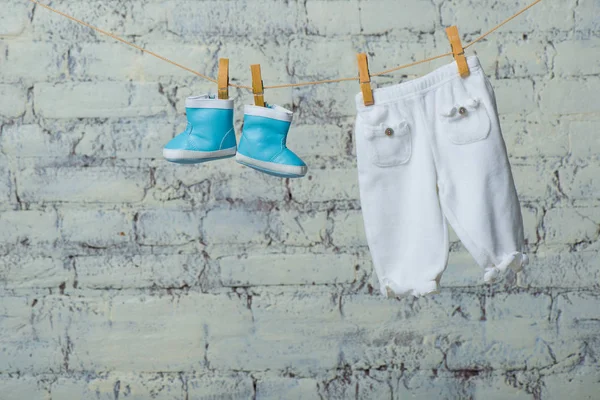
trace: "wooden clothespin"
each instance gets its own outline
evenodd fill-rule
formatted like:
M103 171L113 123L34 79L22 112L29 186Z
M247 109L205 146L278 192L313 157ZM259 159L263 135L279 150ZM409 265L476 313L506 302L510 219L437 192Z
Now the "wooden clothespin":
M455 26L451 26L445 29L453 52L453 56L457 63L460 76L464 78L470 75L470 73L462 44L460 38L457 27Z
M228 87L229 85L229 59L225 58L219 58L218 82L218 99L229 99Z
M255 105L265 107L264 96L264 92L263 83L261 75L261 71L260 64L251 64L252 82L252 87L255 101Z
M360 86L363 96L364 105L367 106L373 105L374 103L373 95L370 83L370 76L368 66L367 55L364 53L358 53L357 56L359 71L359 78Z

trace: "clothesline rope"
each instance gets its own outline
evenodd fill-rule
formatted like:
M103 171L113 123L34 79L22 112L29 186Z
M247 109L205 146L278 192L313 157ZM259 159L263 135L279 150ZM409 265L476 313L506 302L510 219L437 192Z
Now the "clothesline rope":
M32 2L55 13L65 17L100 33L108 36L127 45L171 64L196 75L213 83L217 83L217 80L151 51L143 48L120 37L112 33L96 27L60 11L41 3L36 0L29 0ZM296 87L321 84L355 80L359 80L358 76L354 77L340 78L278 85L264 86L264 89L275 89L291 87ZM520 15L543 0L536 0L516 13L463 47L465 50L474 44L478 42L504 25ZM452 52L445 53L422 60L402 65L376 73L371 73L370 76L380 76L406 68L431 61L451 55ZM252 90L251 86L233 84L229 83L230 87L242 89Z

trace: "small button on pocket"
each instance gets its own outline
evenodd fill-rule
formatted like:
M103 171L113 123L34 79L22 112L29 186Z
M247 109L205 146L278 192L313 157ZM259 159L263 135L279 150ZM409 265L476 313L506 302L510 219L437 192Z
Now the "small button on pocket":
M409 159L411 155L412 140L411 139L409 124L405 121L388 124L382 124L378 126L366 126L364 131L367 139L367 145L369 149L370 157L372 163L380 167L390 167L406 163Z
M447 135L450 141L456 144L468 144L485 139L489 134L491 127L491 122L485 106L477 99L471 98L463 101L462 104L451 106L441 113L441 124L442 134Z

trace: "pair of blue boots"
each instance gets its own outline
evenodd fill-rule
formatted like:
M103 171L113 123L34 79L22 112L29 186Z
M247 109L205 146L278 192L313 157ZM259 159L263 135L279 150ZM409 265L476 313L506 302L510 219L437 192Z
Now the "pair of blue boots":
M293 113L285 108L275 105L265 107L245 105L242 135L238 148L233 125L233 100L221 100L208 95L187 97L186 104L187 128L167 143L163 150L163 157L170 162L185 164L192 164L227 158L235 156L237 162L265 173L276 176L288 178L296 178L304 176L307 171L307 166L298 156L286 147L287 136L291 124Z

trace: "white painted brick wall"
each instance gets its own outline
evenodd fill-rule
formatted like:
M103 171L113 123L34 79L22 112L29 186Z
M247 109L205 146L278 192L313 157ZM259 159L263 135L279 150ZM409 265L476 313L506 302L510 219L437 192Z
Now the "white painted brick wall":
M355 82L266 91L267 100L296 110L288 144L311 166L306 178L288 181L254 172L229 160L198 166L173 166L162 160L161 147L185 126L184 97L214 89L214 85L22 0L3 0L0 16L0 400L158 399L460 399L597 399L600 392L599 337L600 267L600 1L594 0L545 1L467 51L478 54L494 87L505 138L522 207L531 263L524 273L490 287L482 285L480 269L451 230L452 249L440 294L419 299L385 300L379 295L364 234L357 181L353 129ZM189 1L185 0L79 1L59 0L50 5L214 77L219 57L230 57L232 82L250 84L249 64L261 62L265 84L356 75L355 53L367 50L372 72L449 51L443 27L456 24L467 42L529 3L470 0L306 0ZM374 79L374 85L385 85L420 76L451 60L444 59ZM244 105L253 100L246 91L232 89L238 138Z

